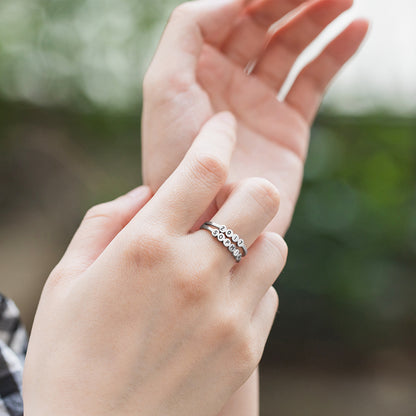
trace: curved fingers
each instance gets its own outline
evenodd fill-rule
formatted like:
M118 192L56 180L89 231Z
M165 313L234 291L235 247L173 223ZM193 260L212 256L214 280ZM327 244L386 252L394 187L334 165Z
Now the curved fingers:
M367 20L363 19L357 19L350 24L343 32L328 45L320 55L304 68L294 83L286 98L286 103L296 110L308 123L312 123L315 117L323 98L325 92L329 84L334 77L356 52L363 41L368 30L369 24Z
M236 22L229 36L223 44L221 48L224 54L240 66L244 67L251 61L257 58L264 48L270 26L281 19L287 14L294 11L298 7L303 4L305 0L262 0L258 1L254 1L247 6Z
M261 79L268 85L277 92L279 92L291 69L299 56L321 32L343 12L352 6L352 0L318 0L312 2L303 8L292 18L275 31L264 52L256 64L253 73Z

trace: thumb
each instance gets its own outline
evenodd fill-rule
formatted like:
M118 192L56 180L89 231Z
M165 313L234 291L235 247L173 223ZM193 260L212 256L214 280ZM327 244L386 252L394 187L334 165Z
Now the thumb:
M185 2L178 6L174 11L165 30L157 51L146 75L145 87L150 84L149 89L151 90L156 87L161 90L174 87L171 80L194 80L197 64L204 42L217 46L221 44L228 36L235 20L244 7L245 0L199 0Z
M93 263L116 236L131 220L143 207L151 199L151 192L149 188L145 186L141 186L118 198L112 201L100 204L93 207L88 211L67 249L58 267L65 269L66 274L75 275L83 272Z

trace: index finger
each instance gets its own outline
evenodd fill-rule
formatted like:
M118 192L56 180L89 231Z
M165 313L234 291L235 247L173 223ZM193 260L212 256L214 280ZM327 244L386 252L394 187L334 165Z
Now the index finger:
M163 223L166 228L178 233L187 233L206 210L214 199L219 191L226 181L228 174L230 163L236 140L236 122L232 113L224 112L213 116L202 128L180 165L159 189L153 198L140 213L140 216L145 215L147 221L154 223Z

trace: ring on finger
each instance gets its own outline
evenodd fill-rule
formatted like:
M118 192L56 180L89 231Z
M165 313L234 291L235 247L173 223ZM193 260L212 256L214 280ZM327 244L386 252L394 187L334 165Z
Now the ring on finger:
M233 256L236 261L240 262L241 258L247 255L247 248L243 239L241 238L235 233L224 225L219 224L209 221L204 223L200 228L210 231L211 235L223 244L230 252Z

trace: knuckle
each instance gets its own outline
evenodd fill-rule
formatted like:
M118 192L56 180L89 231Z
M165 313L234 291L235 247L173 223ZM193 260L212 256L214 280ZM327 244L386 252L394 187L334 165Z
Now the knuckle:
M259 347L259 343L255 339L254 337L247 333L240 341L236 348L235 357L237 362L236 367L239 372L245 373L249 373L259 364L261 357L261 351Z
M205 153L201 153L195 158L193 167L194 175L201 180L209 185L218 185L224 183L227 177L228 171L226 164L222 160L216 156L212 154Z
M166 232L159 226L152 226L151 230L142 230L131 235L126 238L126 246L124 250L124 254L128 259L142 267L152 268L164 262L168 261L171 255L171 244Z
M242 322L239 315L235 310L231 309L223 309L220 313L215 322L213 333L214 338L221 343L225 341L234 340L240 337Z
M245 186L247 192L264 210L266 214L272 217L277 213L279 207L280 201L280 196L278 191L276 187L269 181L265 179L261 178L251 178L246 181Z
M178 297L181 304L187 306L192 306L196 304L199 304L205 300L209 296L210 292L210 288L207 279L204 279L200 276L191 274L187 275L180 274L178 277L173 280L174 284L174 290Z

